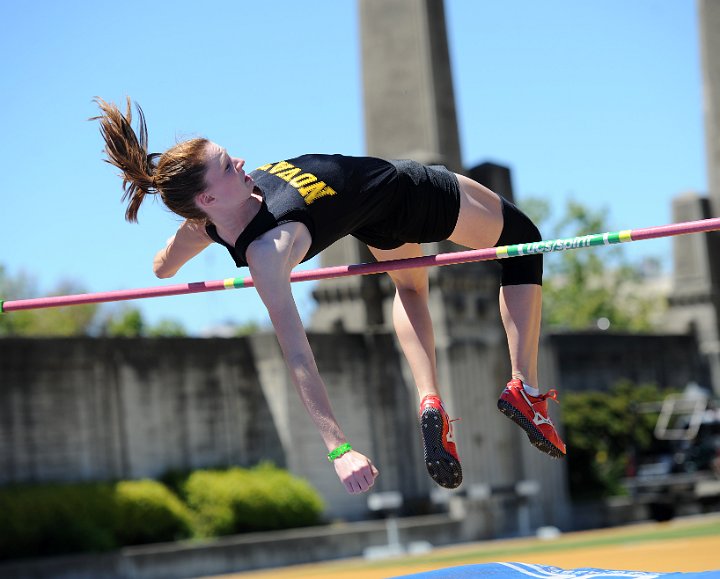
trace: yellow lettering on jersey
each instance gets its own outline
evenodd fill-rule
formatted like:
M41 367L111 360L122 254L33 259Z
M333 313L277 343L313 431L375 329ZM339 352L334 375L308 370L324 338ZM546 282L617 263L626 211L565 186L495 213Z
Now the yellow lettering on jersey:
M286 161L281 161L274 165L269 171L269 173L275 175L282 171L289 169L294 168L294 166Z
M331 196L336 194L335 190L329 186L325 185L324 182L320 182L323 186L319 191L315 190L304 197L305 203L308 205L312 204L316 200L325 196Z
M297 190L303 198L306 205L310 205L316 200L322 197L336 195L337 192L323 181L319 181L317 177L310 173L303 173L301 169L286 161L281 161L274 164L270 163L262 166L257 169L267 172L276 176L286 181Z
M307 197L310 196L317 195L327 184L323 181L318 181L313 184L297 188L307 203Z
M288 182L289 182L301 172L301 168L293 167L295 168L285 170L278 173L277 172L277 176Z
M307 185L312 182L317 181L317 177L315 175L308 173L304 173L289 181L290 185L296 188L302 187Z

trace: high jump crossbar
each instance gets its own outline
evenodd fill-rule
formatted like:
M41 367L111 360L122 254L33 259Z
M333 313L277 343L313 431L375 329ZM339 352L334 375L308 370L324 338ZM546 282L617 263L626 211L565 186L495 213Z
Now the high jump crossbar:
M720 217L684 222L660 226L595 234L497 247L378 262L338 266L292 272L290 282L310 281L359 275L367 275L407 269L441 266L508 258L539 253L550 253L582 248L659 238L678 235L693 234L720 230ZM251 277L237 277L220 280L83 294L0 301L0 313L15 311L169 296L242 288L255 287Z

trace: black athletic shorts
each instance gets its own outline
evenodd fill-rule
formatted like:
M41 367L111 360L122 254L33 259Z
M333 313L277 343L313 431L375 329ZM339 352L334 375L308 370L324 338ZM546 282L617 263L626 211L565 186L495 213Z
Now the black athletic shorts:
M372 247L380 249L394 249L406 243L421 243L441 241L449 238L456 225L460 208L460 189L456 176L442 165L427 166L410 160L391 160L397 171L397 185L394 195L395 199L392 214L382 221L353 232L353 236Z

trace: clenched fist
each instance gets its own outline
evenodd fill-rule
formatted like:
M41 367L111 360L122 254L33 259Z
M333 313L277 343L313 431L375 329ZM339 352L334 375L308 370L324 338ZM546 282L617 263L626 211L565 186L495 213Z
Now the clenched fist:
M351 450L333 461L334 466L337 474L349 494L357 494L368 491L374 485L374 479L378 476L379 472L368 458L357 451Z

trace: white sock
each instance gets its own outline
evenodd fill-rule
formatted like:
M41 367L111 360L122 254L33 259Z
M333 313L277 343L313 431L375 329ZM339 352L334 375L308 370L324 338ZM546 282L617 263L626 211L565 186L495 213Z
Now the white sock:
M540 395L540 393L538 389L534 387L528 385L523 382L522 382L524 390L529 394L536 397Z

